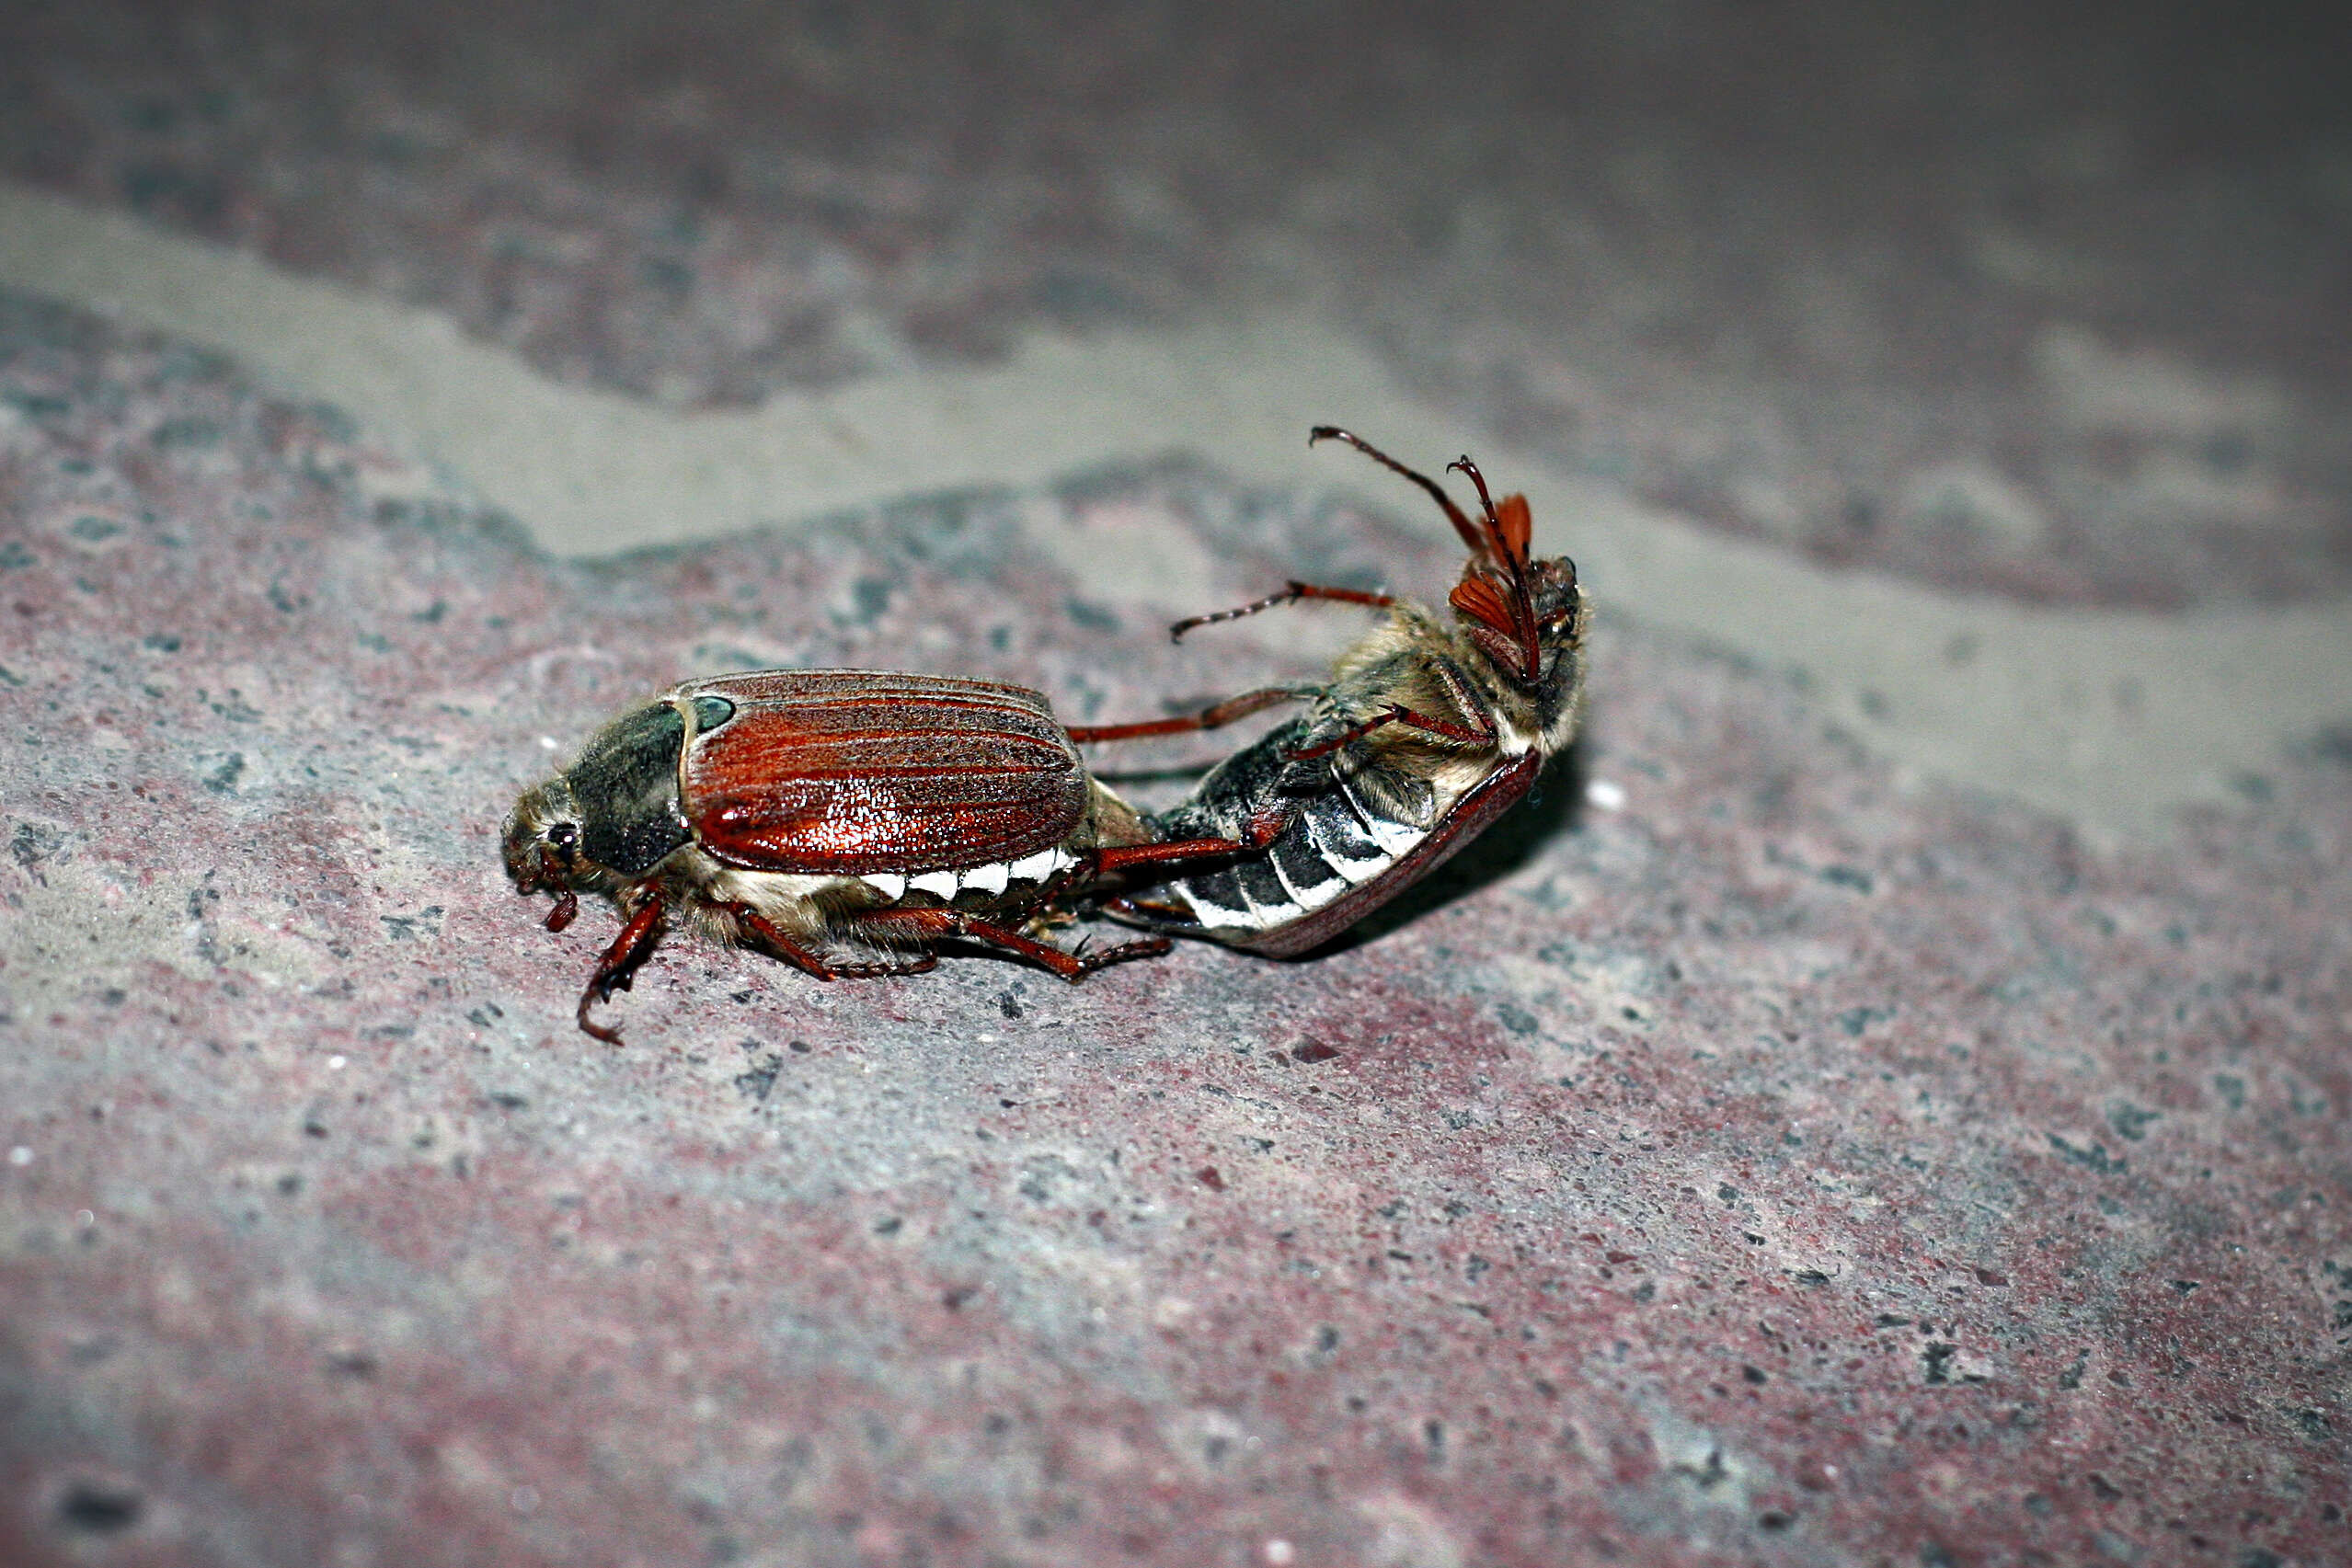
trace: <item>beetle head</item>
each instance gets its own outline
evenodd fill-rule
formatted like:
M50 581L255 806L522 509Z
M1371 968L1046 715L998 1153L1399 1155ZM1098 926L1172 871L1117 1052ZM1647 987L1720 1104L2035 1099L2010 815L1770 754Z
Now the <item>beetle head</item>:
M519 890L526 894L544 889L556 894L556 904L547 921L551 930L562 930L577 911L576 887L594 886L602 871L581 854L580 810L567 778L559 774L528 789L520 797L505 826L503 847L506 865Z
M1565 556L1536 559L1526 564L1523 579L1536 635L1535 676L1532 681L1520 681L1519 673L1526 668L1523 658L1516 667L1497 660L1495 667L1506 681L1521 687L1533 704L1535 725L1542 734L1541 750L1547 755L1568 744L1580 719L1584 663L1582 646L1588 614L1574 560Z
M1474 520L1463 511L1440 484L1389 457L1350 432L1333 427L1315 427L1310 440L1339 439L1421 487L1437 502L1470 552L1462 578L1449 596L1463 637L1504 695L1530 706L1546 754L1566 742L1575 728L1580 685L1584 603L1574 562L1566 556L1531 560L1532 512L1524 495L1511 494L1496 502L1476 465L1466 454L1447 467L1466 474L1478 492L1482 514Z

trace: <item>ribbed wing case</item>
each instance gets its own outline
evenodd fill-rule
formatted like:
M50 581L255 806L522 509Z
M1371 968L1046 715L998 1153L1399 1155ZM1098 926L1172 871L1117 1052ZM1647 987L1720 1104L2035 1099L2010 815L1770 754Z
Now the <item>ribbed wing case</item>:
M734 711L691 740L683 765L683 810L696 841L722 862L743 869L816 874L912 873L1012 860L1062 844L1084 819L1089 790L1077 751L1040 693L1015 686L941 677L843 670L774 670L723 677L679 688L707 725L719 699Z

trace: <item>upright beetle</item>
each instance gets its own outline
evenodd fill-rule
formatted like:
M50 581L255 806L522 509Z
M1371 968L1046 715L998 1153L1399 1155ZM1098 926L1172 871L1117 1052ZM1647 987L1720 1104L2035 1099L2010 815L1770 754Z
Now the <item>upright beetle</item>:
M522 794L504 829L505 864L522 890L556 893L547 926L560 932L575 918L580 890L611 895L625 917L622 931L602 956L578 1007L580 1028L611 1043L618 1033L591 1021L590 1007L625 988L673 915L717 939L760 946L820 979L907 974L933 967L937 943L956 938L1028 958L1073 981L1107 964L1167 952L1166 939L1144 939L1085 955L1038 940L1083 895L1134 869L1231 853L1246 846L1228 839L1156 840L1132 809L1088 774L1043 695L1016 686L941 677L848 670L766 670L689 681L618 718L591 739L570 768Z
M1570 559L1530 559L1531 511L1521 494L1493 501L1480 472L1466 455L1451 464L1476 486L1482 513L1474 523L1440 485L1342 429L1314 427L1309 443L1337 438L1416 484L1434 498L1471 552L1450 601L1450 622L1408 600L1296 582L1259 601L1177 624L1173 634L1303 600L1333 600L1385 610L1384 620L1339 658L1329 683L1296 693L1310 700L1306 712L1213 767L1182 803L1146 820L1158 840L1245 841L1256 849L1176 872L1158 885L1104 905L1114 917L1157 933L1203 937L1275 956L1297 956L1334 937L1435 869L1530 790L1546 761L1573 740L1582 715L1588 606ZM1265 704L1272 693L1253 693L1191 717L1071 730L1082 743L1210 727Z

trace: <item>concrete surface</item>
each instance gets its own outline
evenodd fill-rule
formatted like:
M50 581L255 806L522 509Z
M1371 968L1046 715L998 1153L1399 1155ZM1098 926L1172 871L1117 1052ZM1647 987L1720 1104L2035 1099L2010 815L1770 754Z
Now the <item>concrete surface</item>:
M238 9L22 6L1 20L0 482L0 1560L14 1563L2323 1563L2349 1560L2352 684L2346 683L2352 139L2303 39L2219 32L2189 12L2085 22L1988 10L1964 29L1868 12L1645 8L1446 28L1398 12L834 12L784 28L752 9L347 12L282 3ZM551 937L499 878L494 835L511 795L614 708L688 672L769 664L879 664L1020 679L1095 720L1308 673L1356 623L1301 611L1166 643L1163 623L1300 576L1440 593L1457 563L1409 495L1292 442L1332 417L1432 463L1469 447L1585 565L1602 609L1592 736L1544 796L1338 952L1288 965L1195 947L1074 987L982 958L901 982L821 987L753 957L671 942L615 1008L630 1043L599 1047L568 1016L610 911ZM1204 754L1197 741L1125 758L1142 773Z

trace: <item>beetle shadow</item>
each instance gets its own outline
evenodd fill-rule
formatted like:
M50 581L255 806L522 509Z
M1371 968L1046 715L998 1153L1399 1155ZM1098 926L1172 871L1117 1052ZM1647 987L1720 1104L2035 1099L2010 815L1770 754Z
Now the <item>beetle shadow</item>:
M1579 830L1584 818L1589 767L1587 739L1580 735L1539 778L1530 798L1509 812L1441 867L1332 940L1297 956L1302 959L1325 957L1380 940L1391 933L1521 869L1560 835Z

